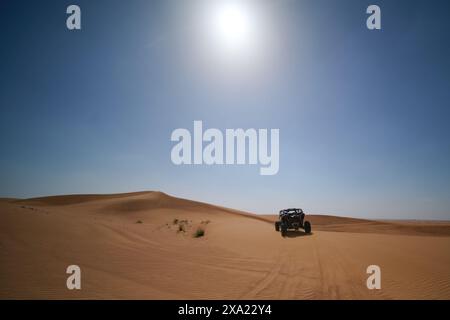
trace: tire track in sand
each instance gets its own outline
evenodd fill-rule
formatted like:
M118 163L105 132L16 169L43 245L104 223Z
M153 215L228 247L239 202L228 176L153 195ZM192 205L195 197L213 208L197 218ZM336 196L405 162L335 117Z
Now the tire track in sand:
M247 300L256 298L258 294L259 294L270 286L281 276L280 273L283 267L287 264L288 257L284 254L279 257L279 258L275 264L264 277L257 282L250 290L242 295L239 299Z

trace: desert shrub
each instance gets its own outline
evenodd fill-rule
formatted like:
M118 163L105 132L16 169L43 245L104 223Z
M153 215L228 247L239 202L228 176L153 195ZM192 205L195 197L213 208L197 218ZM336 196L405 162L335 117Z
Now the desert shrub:
M203 237L205 234L205 230L201 228L198 228L194 234L195 239L196 238Z
M140 224L144 223L140 220L136 221L136 224Z
M175 225L178 224L178 220L179 221L176 217L173 221L174 226Z

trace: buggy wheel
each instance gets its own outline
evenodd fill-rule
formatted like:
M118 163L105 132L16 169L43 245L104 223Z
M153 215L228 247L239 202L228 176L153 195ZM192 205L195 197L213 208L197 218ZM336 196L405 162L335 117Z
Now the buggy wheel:
M304 226L304 230L306 234L310 234L311 232L311 225L309 221L305 221Z
M280 231L280 222L278 221L276 222L275 223L275 229L277 232Z
M285 237L287 233L287 227L283 224L281 224L281 233L282 237Z

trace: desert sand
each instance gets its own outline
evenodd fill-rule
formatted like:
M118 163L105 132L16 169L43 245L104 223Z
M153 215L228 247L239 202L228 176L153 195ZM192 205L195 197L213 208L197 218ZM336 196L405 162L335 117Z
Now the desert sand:
M5 299L199 299L450 299L450 222L388 221L376 221L320 215L307 216L313 226L313 234L291 232L284 239L274 229L273 222L276 216L260 216L198 202L175 198L160 192L141 192L128 194L59 196L23 200L17 199L0 199L0 298ZM381 266L381 290L368 290L366 286L366 267L373 264ZM67 290L66 285L66 267L74 264L81 267L81 290ZM201 227L205 232L204 236L196 238L192 235Z

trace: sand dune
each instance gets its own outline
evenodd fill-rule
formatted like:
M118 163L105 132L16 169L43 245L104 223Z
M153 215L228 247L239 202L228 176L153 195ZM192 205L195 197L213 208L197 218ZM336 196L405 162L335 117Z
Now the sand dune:
M276 216L260 216L198 202L175 198L159 192L142 192L114 195L79 195L48 197L23 200L0 199L0 299L21 298L55 299L59 298L170 299L450 299L450 223L376 221L319 215L310 215L313 226L313 235L292 232L284 239L275 231L272 222ZM70 291L66 288L66 267L73 264L80 265L82 272L82 289ZM380 265L382 272L382 290L368 290L366 286L366 267L372 264ZM192 237L198 228L205 230L205 236L198 238Z

